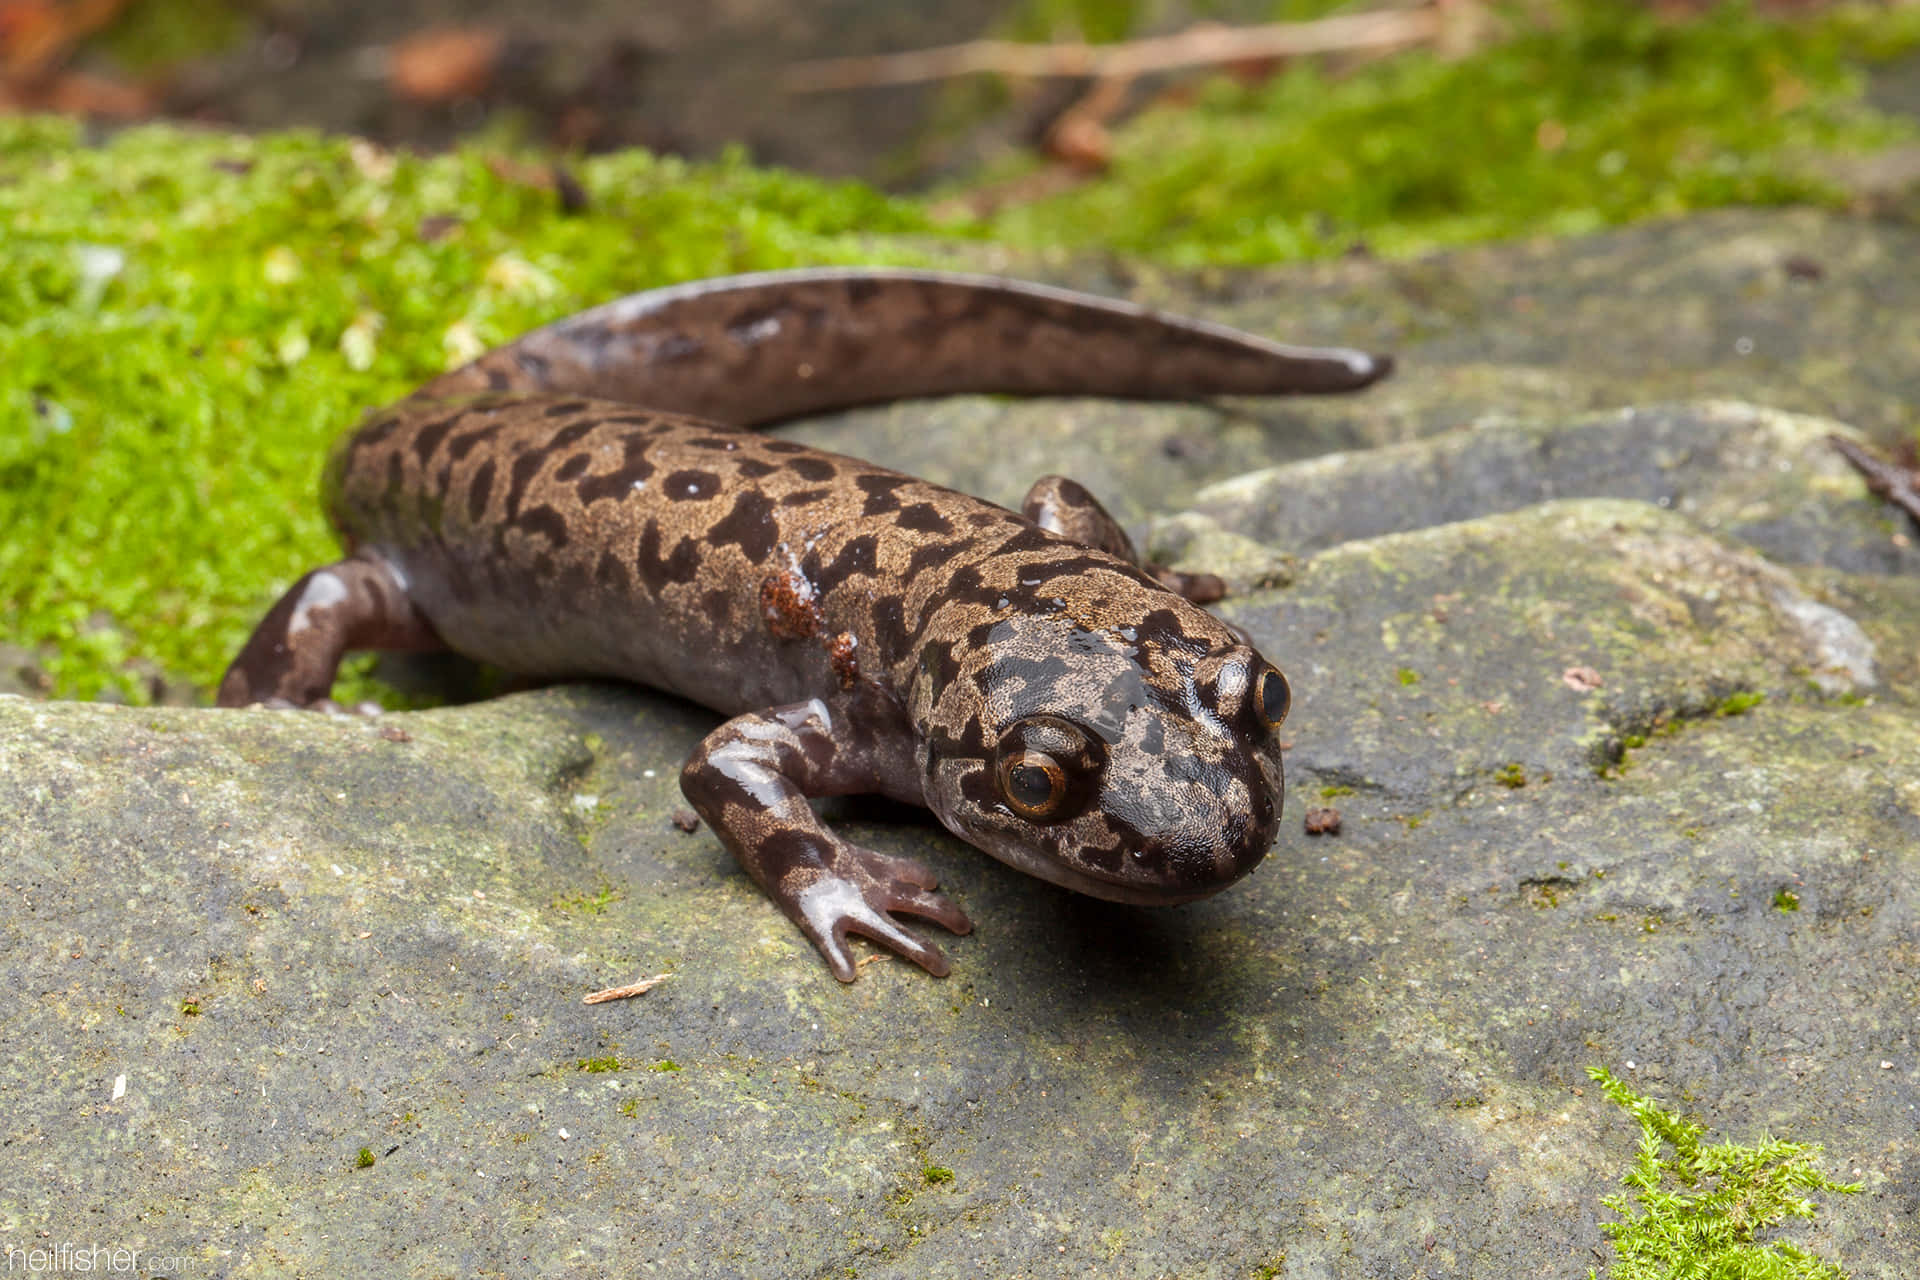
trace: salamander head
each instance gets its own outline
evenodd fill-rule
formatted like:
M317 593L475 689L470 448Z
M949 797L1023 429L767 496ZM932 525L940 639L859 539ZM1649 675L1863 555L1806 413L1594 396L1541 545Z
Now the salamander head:
M968 842L1031 874L1099 898L1143 904L1172 904L1210 895L1246 874L1264 858L1277 833L1284 792L1276 731L1289 706L1285 676L1219 622L1184 602L1147 613L1137 625L1091 628L1065 614L1008 617L976 632L982 642L960 654L942 653L947 670L922 670L932 687L925 755L927 803L946 826Z

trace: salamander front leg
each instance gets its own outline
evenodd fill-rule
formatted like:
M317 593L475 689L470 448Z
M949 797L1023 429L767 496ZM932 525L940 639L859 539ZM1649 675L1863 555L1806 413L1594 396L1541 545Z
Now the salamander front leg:
M1048 475L1033 483L1022 504L1022 514L1043 528L1132 563L1147 571L1168 589L1197 604L1208 604L1223 598L1227 592L1223 580L1212 574L1188 574L1143 561L1123 528L1087 489L1067 477Z
M403 586L384 562L369 556L356 556L308 573L290 588L263 619L224 675L216 700L221 707L238 707L258 703L284 707L313 708L327 706L339 662L348 650L438 651L445 647L429 622L415 610Z
M822 824L807 802L808 797L874 792L919 801L909 754L896 736L815 699L734 718L705 738L682 770L682 792L747 872L817 946L837 979L851 983L858 974L846 940L849 932L867 937L940 977L950 972L943 952L897 924L892 914L920 917L964 936L973 925L960 908L938 892L934 873L918 862L849 844Z
M1829 441L1863 477L1871 493L1905 511L1916 523L1920 523L1920 470L1888 461L1872 451L1842 436L1831 435Z

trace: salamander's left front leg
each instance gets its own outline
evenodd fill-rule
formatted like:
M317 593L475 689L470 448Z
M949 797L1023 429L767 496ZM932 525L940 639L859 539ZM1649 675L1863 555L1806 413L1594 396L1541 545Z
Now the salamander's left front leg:
M1226 596L1225 583L1214 574L1188 574L1143 561L1124 529L1085 487L1067 477L1048 475L1033 483L1022 504L1022 514L1043 528L1132 563L1147 571L1169 590L1197 604L1209 604Z
M959 935L971 932L971 922L960 908L938 892L934 873L917 861L883 854L845 841L823 825L808 804L808 797L875 792L919 802L911 751L900 736L872 724L844 699L831 706L817 699L734 718L710 734L695 751L680 775L683 793L749 874L818 947L837 979L850 983L858 974L846 940L850 932L882 944L936 976L946 976L950 965L941 951L894 921L895 913L927 919Z
M429 621L413 607L403 581L387 563L364 553L308 573L291 587L262 620L225 674L216 697L221 707L241 707L257 703L305 708L329 707L332 686L342 655L358 648L432 653L445 647Z

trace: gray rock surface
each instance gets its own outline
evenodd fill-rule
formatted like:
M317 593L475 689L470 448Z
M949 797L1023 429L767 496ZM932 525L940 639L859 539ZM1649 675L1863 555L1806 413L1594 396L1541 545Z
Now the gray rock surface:
M1053 466L1088 477L1177 560L1221 565L1240 590L1222 605L1294 679L1288 828L1266 866L1218 898L1169 912L1096 904L1017 875L901 809L844 801L837 821L858 841L928 859L978 923L944 982L883 957L843 988L704 831L678 830L677 765L714 717L644 691L578 686L375 720L0 700L0 1016L0 1248L117 1245L191 1275L1579 1277L1604 1257L1601 1200L1631 1163L1638 1131L1583 1075L1600 1064L1737 1141L1772 1133L1826 1144L1825 1168L1865 1185L1789 1235L1863 1277L1909 1275L1920 1231L1920 550L1820 441L1836 423L1885 431L1920 386L1912 272L1914 233L1793 215L1731 215L1571 243L1206 281L1136 280L1138 291L1272 332L1366 340L1404 353L1398 382L1354 401L1177 407L959 400L849 414L799 431L1007 499ZM647 996L587 1007L588 990L670 971ZM1778 261L1803 250L1831 264L1810 290ZM1300 814L1339 807L1338 836L1304 836ZM1761 373L1730 344L1746 332L1777 350ZM1410 280L1436 281L1427 302L1394 310Z

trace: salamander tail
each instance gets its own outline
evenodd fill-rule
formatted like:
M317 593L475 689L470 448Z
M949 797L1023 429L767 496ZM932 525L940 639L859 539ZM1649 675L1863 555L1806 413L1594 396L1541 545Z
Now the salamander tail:
M534 331L429 384L418 394L436 398L490 392L542 392L623 401L739 426L755 426L808 413L908 397L968 392L1092 395L1156 399L1341 392L1361 389L1390 373L1392 358L1351 349L1300 347L1094 295L992 277L903 270L858 268L784 271L722 278L635 294Z

